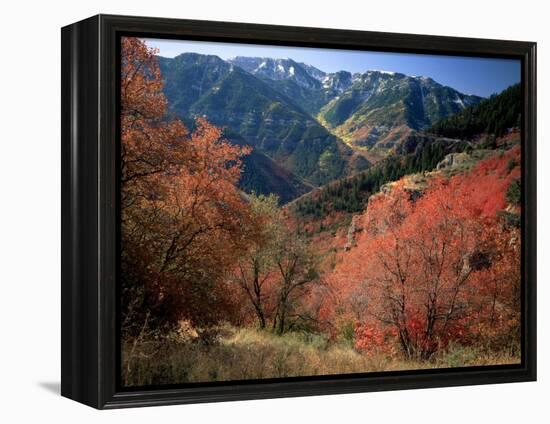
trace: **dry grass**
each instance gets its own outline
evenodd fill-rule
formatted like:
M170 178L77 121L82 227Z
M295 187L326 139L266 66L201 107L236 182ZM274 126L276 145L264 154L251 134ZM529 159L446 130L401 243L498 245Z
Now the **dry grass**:
M321 336L305 333L293 333L277 336L267 331L260 331L253 329L243 329L225 328L222 336L217 343L206 345L196 342L182 342L177 340L142 343L135 352L134 356L128 361L127 353L129 349L123 349L123 381L126 386L132 386L239 380L372 372L381 371L438 368L519 363L519 358L508 354L483 353L478 350L458 346L428 362L408 361L383 355L365 356L348 345L330 342Z

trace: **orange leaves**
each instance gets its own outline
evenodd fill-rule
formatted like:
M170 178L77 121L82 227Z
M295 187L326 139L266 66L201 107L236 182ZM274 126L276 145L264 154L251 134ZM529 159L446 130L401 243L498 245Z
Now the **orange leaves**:
M503 154L497 154L481 162L470 172L452 178L449 182L451 190L466 199L464 205L470 214L477 214L484 217L494 218L497 212L503 210L506 206L505 193L511 181L520 177L520 172L519 164L520 160L520 147L516 146Z
M163 83L154 49L149 49L141 40L131 37L122 37L121 44L121 105L124 131L124 125L132 125L132 118L162 119L166 111L166 100L162 92Z
M430 178L429 187L419 192L401 180L372 197L361 219L365 231L358 236L356 247L341 255L341 260L328 278L334 292L338 293L332 313L335 320L343 316L360 323L360 329L356 333L357 347L368 351L369 346L379 346L385 330L394 329L402 351L408 356L427 358L453 340L464 342L473 338L474 332L490 323L494 326L513 320L519 325L519 266L520 260L519 231L503 225L496 213L506 208L505 192L511 180L518 177L519 149L515 148L482 161L470 171L447 178L441 176ZM478 332L475 337L484 337Z
M200 118L191 132L179 121L166 118L166 99L162 91L163 81L154 51L137 38L123 37L122 43L121 97L122 239L124 284L135 299L128 299L128 304L137 300L142 304L132 310L143 315L147 309L159 320L172 324L185 318L195 325L204 325L230 317L233 306L226 292L229 288L225 281L225 272L246 247L248 234L244 231L246 221L250 219L250 213L237 187L241 171L241 157L249 153L250 148L234 146L222 138L222 130Z
M365 324L357 325L355 329L355 347L368 355L373 355L380 352L383 352L387 354L393 354L393 347L395 343L397 334L396 330L393 328L386 328L382 329L377 323Z

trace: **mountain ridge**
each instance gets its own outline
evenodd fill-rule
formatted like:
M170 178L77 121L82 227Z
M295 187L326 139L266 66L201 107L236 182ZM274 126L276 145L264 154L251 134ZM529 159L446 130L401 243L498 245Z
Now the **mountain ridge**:
M351 155L351 150L288 97L253 75L217 57L184 53L173 59L160 59L161 71L165 78L165 93L169 102L170 112L183 119L204 116L216 125L230 128L232 132L239 134L248 144L264 153L296 175L315 185L321 184L340 176L344 171L345 161L343 157Z
M288 58L250 57L239 56L226 60L214 55L204 55L196 53L183 53L173 58L159 57L159 62L165 81L164 93L168 97L170 113L191 124L196 117L203 116L215 124L229 129L260 154L255 157L258 164L249 159L246 165L254 172L280 166L288 172L277 171L278 176L289 181L270 184L281 189L275 193L287 202L302 194L305 187L318 186L368 168L406 140L439 121L480 102L481 97L467 95L424 76L410 76L397 72L370 70L363 73L352 73L344 70L328 73L308 64ZM249 182L259 179L249 178Z

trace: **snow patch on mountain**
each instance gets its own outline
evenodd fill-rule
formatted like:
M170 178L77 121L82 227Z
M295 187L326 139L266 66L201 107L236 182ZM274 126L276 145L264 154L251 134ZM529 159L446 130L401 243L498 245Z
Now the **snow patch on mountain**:
M391 75L392 76L396 74L396 73L392 71L380 70L373 70L371 71L376 72L387 75Z
M467 107L466 106L465 104L458 94L457 94L455 99L452 101L457 104L458 104L463 108Z

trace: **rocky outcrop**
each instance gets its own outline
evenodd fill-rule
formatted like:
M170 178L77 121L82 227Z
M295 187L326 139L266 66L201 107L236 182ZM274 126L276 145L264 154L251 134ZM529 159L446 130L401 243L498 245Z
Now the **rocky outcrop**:
M464 152L460 153L451 153L445 156L443 160L437 164L437 170L450 169L469 164L471 158L467 153Z
M349 229L348 227L347 241L344 247L344 251L348 251L355 245L356 239L356 234L361 231L362 231L362 227L359 224L359 220L361 216L362 215L354 215L350 224Z

